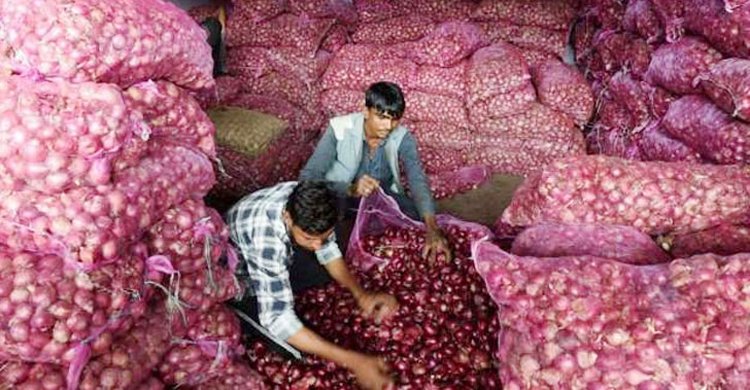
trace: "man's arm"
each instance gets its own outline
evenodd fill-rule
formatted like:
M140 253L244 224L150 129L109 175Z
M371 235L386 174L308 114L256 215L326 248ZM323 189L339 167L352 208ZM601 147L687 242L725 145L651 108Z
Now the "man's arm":
M399 148L399 157L403 164L411 192L417 208L425 223L426 231L426 243L423 255L425 257L434 258L438 253L443 252L450 261L452 257L447 241L437 223L435 217L435 207L433 198L426 175L422 166L417 149L417 144L415 139L411 133L406 133Z
M332 127L329 126L319 141L314 152L301 171L299 178L301 180L326 180L326 174L336 159L337 153L337 142ZM330 187L340 195L347 194L349 183L343 182L331 182Z

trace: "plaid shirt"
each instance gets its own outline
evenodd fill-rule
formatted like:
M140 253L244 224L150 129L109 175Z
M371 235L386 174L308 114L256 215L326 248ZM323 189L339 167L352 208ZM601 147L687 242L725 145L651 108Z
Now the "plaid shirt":
M274 335L284 340L298 332L303 326L294 311L293 295L289 279L289 272L293 250L292 240L282 217L289 196L297 183L293 182L285 182L269 188L263 189L246 196L227 212L227 220L232 240L239 250L242 263L238 268L238 277L248 285L248 293L254 294L257 298L260 323ZM316 257L322 265L342 256L333 233L320 250L316 251Z

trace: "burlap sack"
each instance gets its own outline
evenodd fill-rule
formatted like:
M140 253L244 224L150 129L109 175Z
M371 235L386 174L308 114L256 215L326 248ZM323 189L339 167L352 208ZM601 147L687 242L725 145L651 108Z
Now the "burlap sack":
M249 157L255 157L263 153L267 147L277 136L285 131L288 126L287 122L271 115L251 110L235 107L218 107L206 111L216 127L216 140L217 144L228 147Z

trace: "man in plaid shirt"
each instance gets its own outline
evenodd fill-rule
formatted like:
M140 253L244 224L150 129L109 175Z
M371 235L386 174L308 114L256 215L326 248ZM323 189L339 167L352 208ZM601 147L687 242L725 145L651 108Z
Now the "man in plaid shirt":
M238 268L238 276L247 284L249 297L240 304L241 309L252 316L256 311L260 324L273 335L304 352L314 354L348 368L355 376L363 388L380 390L392 384L386 365L381 359L345 349L327 341L303 325L294 312L292 264L296 261L303 262L314 256L331 277L351 292L365 315L373 317L379 321L397 309L398 305L394 297L387 294L373 293L363 290L347 269L334 234L334 227L338 219L336 196L324 182L304 181L300 182L287 182L249 194L227 212L227 219L231 238L241 253L242 263ZM301 278L316 276L304 274Z

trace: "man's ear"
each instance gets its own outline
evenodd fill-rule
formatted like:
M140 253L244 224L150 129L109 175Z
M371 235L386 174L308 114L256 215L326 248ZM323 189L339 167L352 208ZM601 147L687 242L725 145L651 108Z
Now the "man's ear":
M285 209L282 213L282 219L287 226L290 227L294 224L292 224L292 219L290 213L286 210Z
M363 100L361 103L361 109L364 115L365 119L367 119L369 115L369 110L366 106L365 102Z

